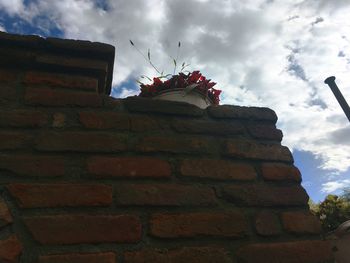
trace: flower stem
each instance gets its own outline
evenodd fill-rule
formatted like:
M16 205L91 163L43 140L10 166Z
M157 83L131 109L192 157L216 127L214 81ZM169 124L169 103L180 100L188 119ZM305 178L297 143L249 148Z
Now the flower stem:
M145 60L149 62L151 66L155 69L158 74L162 74L161 73L155 66L151 61L150 59L146 58L146 57L135 45L131 40L130 42L132 46L134 46L135 49L143 56Z

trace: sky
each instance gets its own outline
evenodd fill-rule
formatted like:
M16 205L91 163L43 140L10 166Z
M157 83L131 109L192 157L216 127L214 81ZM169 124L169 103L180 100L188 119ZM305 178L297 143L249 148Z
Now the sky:
M223 90L221 97L221 104L268 107L276 111L279 118L276 126L283 131L284 136L282 144L289 147L295 159L295 164L302 172L304 186L313 201L317 202L324 199L327 194L341 194L343 187L350 187L350 124L335 98L324 81L329 76L336 75L336 82L347 101L350 103L350 20L347 16L350 12L350 0L58 0L0 0L0 31L19 34L34 34L46 37L56 37L87 40L108 43L116 46L116 55L113 82L112 96L120 98L139 94L139 88L135 81L141 75L152 77L158 75L129 43L130 38L145 55L149 47L153 63L168 73L174 72L171 57L176 56L178 42L181 42L178 64L183 62L190 63L189 70L199 70L208 78L217 83L216 88Z

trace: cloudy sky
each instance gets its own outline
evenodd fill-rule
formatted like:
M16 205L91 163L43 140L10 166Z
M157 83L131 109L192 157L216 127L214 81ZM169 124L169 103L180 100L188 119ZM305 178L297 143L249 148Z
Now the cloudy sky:
M185 61L191 64L189 70L200 70L207 77L218 83L216 87L223 90L221 103L250 106L265 106L274 109L279 117L278 126L284 133L283 144L289 147L293 152L297 166L301 169L303 176L303 184L314 201L322 200L327 193L340 193L343 187L350 187L350 125L329 88L323 82L326 77L336 75L337 83L346 99L350 102L350 21L348 17L350 10L350 0L82 0L0 0L0 30L12 33L31 34L105 42L116 46L116 57L112 96L117 97L124 97L137 94L138 90L134 80L143 74L152 77L156 73L130 45L129 38L145 53L150 47L153 63L166 72L172 73L172 62L169 56L176 56L177 41L181 41L179 64Z

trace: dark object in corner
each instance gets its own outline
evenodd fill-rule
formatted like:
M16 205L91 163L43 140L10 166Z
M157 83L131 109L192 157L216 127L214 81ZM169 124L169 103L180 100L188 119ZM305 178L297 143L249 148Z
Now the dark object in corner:
M333 76L329 77L324 81L327 85L328 84L343 110L349 121L350 123L350 108L342 94L337 86L335 82L335 77Z

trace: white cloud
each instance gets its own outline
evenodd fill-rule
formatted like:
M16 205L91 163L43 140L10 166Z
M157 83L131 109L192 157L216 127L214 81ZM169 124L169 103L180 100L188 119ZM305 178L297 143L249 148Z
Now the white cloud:
M340 181L335 181L329 182L322 184L322 192L328 193L326 194L332 193L338 190L341 190L347 187L350 187L350 180L338 180Z
M17 14L23 11L24 9L24 7L23 0L0 0L0 8L2 9L11 15Z
M350 168L350 147L347 120L330 90L323 82L327 76L336 75L338 85L346 98L350 98L350 22L348 18L350 4L348 0L331 1L325 0L251 0L247 1L233 0L179 0L175 1L159 0L146 1L140 0L106 0L106 8L101 8L92 0L38 0L23 9L23 4L20 0L12 1L0 0L0 5L12 14L16 12L29 21L41 14L50 17L52 23L61 29L67 38L83 39L106 42L116 46L116 57L114 77L114 84L119 85L128 79L142 74L152 76L156 74L129 44L129 39L133 40L141 50L145 51L150 48L153 62L168 72L172 72L172 64L168 55L175 56L178 40L182 43L179 62L185 61L191 63L191 70L199 69L208 77L218 83L216 87L223 90L223 103L245 105L266 106L275 110L279 117L278 125L284 132L284 144L291 148L311 152L323 160L322 168L342 172ZM131 91L120 86L122 96L128 96Z
M6 31L5 27L1 24L0 25L0 31L5 32L6 32Z

